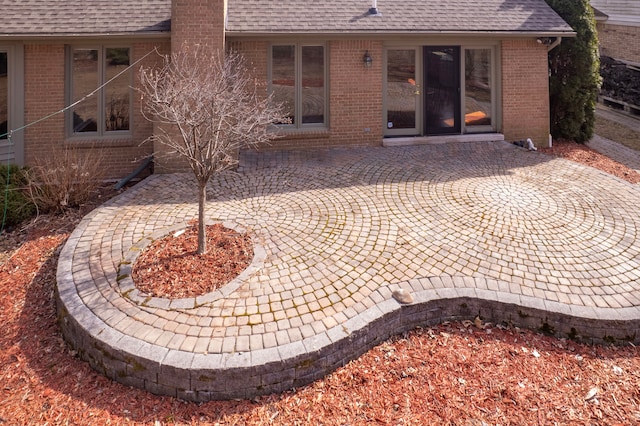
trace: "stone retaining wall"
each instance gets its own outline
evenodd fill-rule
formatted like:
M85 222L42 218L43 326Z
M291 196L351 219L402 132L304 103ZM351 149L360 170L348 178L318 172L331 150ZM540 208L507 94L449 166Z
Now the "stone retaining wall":
M588 343L609 344L639 343L640 313L639 308L608 309L579 307L482 288L492 286L488 279L465 278L474 288L439 288L452 277L432 277L405 282L401 287L414 292L414 303L403 306L390 297L391 287L381 288L375 296L380 302L344 323L310 338L277 347L244 353L194 353L172 350L147 343L109 328L80 303L75 303L68 293L57 293L57 300L60 324L65 338L79 355L98 371L113 380L154 393L198 402L225 399L246 399L265 394L276 393L303 386L323 377L393 335L421 326L432 326L445 321L473 320L477 316L487 322L531 329ZM425 287L438 288L424 291Z

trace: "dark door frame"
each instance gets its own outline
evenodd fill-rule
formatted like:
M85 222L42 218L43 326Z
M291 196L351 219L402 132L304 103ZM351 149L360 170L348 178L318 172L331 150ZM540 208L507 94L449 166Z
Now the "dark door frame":
M460 56L461 46L423 46L424 100L424 121L423 134L428 135L461 134L461 92L460 71L461 61Z

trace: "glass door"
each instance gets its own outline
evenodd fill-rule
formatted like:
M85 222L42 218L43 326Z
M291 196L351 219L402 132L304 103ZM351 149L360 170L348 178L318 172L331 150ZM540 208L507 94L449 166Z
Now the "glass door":
M421 72L418 66L419 52L418 48L388 48L387 53L385 105L386 125L385 136L415 135L420 133L421 110L420 106L421 92L419 73Z
M425 134L429 135L448 134L457 134L461 133L460 106L460 48L456 46L424 46L425 90L424 98L425 102Z
M465 48L464 53L464 106L465 132L471 133L484 132L490 132L494 130L493 122L494 112L492 73L492 50L489 48Z

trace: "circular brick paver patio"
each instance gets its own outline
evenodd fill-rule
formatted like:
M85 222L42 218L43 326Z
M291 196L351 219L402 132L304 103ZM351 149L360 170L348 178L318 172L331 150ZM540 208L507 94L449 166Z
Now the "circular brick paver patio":
M135 290L130 280L131 261L148 240L173 231L198 215L195 190L191 175L155 175L89 214L70 237L60 257L58 270L59 314L65 337L93 367L115 380L154 392L199 401L223 398L244 398L303 385L328 373L390 335L421 324L431 324L450 319L472 319L478 314L485 320L535 328L592 342L637 340L640 323L640 244L637 240L640 223L640 188L590 168L518 148L504 142L430 145L418 147L346 149L307 152L245 153L239 173L228 172L211 181L207 217L246 229L257 244L259 255L248 272L229 286L204 297L171 301L146 297ZM406 289L414 295L414 303L402 306L391 297L396 288Z

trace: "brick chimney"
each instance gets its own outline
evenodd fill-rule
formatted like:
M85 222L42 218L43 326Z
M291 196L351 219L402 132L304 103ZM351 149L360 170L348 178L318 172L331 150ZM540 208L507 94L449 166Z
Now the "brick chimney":
M224 53L225 43L225 32L226 0L172 0L171 33L171 40L172 52L174 52L182 47L185 42L191 45L199 44L202 48L209 48L214 51L218 50Z
M171 53L179 52L185 44L191 46L198 45L202 49L210 49L211 53L225 52L225 32L226 0L172 0L171 31ZM190 171L186 160L174 153L170 153L170 148L155 140L154 145L154 173L169 173ZM176 138L180 137L177 129L168 129L163 129ZM159 134L159 123L154 123L154 133Z

